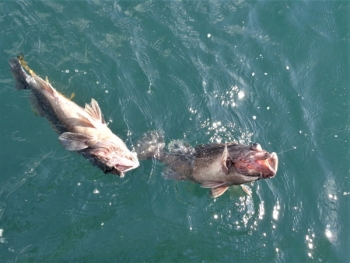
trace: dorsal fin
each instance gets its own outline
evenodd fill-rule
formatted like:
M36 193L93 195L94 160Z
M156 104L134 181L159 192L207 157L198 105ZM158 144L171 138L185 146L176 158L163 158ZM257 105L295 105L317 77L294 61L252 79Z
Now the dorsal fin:
M105 121L102 114L101 110L96 100L92 99L90 104L86 104L85 107L85 111L93 118L97 121L102 122L100 123L105 123Z

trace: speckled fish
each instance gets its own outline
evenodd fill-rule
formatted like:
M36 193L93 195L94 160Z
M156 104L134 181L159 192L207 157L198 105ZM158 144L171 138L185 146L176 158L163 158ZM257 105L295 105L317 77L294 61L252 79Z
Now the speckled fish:
M93 98L90 104L86 104L84 109L71 100L65 97L52 87L48 80L44 80L36 75L27 65L22 56L9 60L12 73L15 79L17 90L28 89L31 91L30 99L32 103L34 110L48 119L56 131L60 134L59 139L65 148L70 151L75 151L79 153L89 160L92 164L97 166L106 173L116 174L123 177L125 172L129 171L138 167L139 163L136 153L130 151L122 140L109 129L104 119L98 103Z
M215 198L221 195L232 185L240 185L262 179L272 178L276 175L278 164L277 153L270 153L262 149L260 145L256 143L249 145L243 145L235 143L199 145L194 148L187 144L181 141L172 141L168 147L169 151L165 151L164 137L161 133L155 132L151 132L144 135L142 139L137 143L136 150L140 160L153 158L163 162L166 166L162 174L165 179L182 180L190 180L194 182L199 183L202 187L211 189L211 196Z

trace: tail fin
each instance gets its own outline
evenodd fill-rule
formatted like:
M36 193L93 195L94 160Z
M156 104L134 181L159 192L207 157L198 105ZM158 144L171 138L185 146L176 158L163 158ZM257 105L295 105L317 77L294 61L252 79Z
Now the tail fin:
M159 160L163 160L165 142L164 144L164 136L162 132L152 131L143 135L142 139L139 140L136 145L136 150L139 160L142 160L155 158Z
M18 58L13 58L9 60L10 68L11 66L11 71L16 83L16 86L15 86L17 90L28 89L29 87L28 83L26 80L29 75L26 73L22 67Z

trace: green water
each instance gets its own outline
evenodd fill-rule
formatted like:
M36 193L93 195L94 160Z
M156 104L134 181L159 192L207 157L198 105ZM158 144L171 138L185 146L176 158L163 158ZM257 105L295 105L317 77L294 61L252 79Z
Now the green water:
M0 1L0 141L0 262L349 262L350 248L349 119L349 2L343 1L97 1ZM16 91L7 61L20 53L24 54L31 68L42 77L47 76L54 87L67 96L75 92L74 101L81 105L95 98L99 103L110 128L124 140L131 150L145 131L163 130L167 142L176 139L187 140L191 145L233 141L244 143L259 142L265 150L278 152L279 168L276 177L247 185L253 195L247 196L240 187L231 187L221 198L211 199L207 190L194 183L169 181L161 178L162 164L152 161L142 161L139 168L127 173L124 179L104 174L81 156L67 151L60 145L58 138L46 119L36 116L30 105L27 91Z

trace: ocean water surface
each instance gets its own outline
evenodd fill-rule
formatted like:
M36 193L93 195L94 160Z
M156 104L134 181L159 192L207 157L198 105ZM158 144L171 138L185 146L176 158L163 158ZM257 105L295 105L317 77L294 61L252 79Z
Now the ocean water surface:
M349 262L350 253L349 116L350 99L349 92L349 3L344 1L37 1L1 1L0 6L0 124L1 128L0 191L0 262ZM96 98L110 127L132 150L145 132L156 130L164 132L166 143L176 139L186 141L192 145L235 141L246 144L258 141L265 150L278 152L279 168L275 178L247 184L253 195L249 196L238 186L233 186L219 198L211 199L207 190L192 182L163 180L161 173L164 165L155 161L142 161L138 169L128 172L124 178L101 172L82 157L63 148L48 121L38 116L30 105L27 91L16 91L7 60L23 53L30 67L41 77L47 77L56 89L67 96L74 93L74 101L80 105Z

